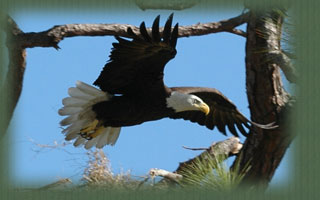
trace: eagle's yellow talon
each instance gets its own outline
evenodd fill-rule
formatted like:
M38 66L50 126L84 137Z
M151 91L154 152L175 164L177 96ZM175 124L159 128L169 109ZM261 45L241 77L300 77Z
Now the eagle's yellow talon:
M92 123L88 124L90 125L85 128L80 130L80 132L86 134L91 131L94 131L95 130L97 125L99 122L96 118Z
M98 126L97 128L97 126L99 122L97 119L96 119L85 128L80 130L80 133L81 137L85 138L89 140L95 137L96 137L102 133L105 128L104 126Z
M102 126L97 129L92 133L88 135L89 137L94 138L101 134L105 128L106 127Z

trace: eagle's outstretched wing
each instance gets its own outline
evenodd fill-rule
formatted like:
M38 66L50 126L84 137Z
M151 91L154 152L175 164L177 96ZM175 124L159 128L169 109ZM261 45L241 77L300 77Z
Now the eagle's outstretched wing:
M276 127L273 123L265 125L258 124L249 120L242 114L237 109L235 105L226 97L222 93L217 90L212 88L190 87L176 87L171 89L178 92L195 95L202 99L210 108L210 111L208 115L206 115L202 112L196 111L191 111L179 112L169 117L175 119L182 119L191 121L207 127L207 128L213 130L216 126L219 131L226 135L226 126L229 130L233 135L238 136L238 129L244 136L248 135L247 131L244 127L248 129L253 125L265 129L271 129Z
M126 94L144 92L145 89L150 89L162 87L163 89L163 71L165 66L168 61L175 57L176 53L175 47L177 42L178 30L178 25L177 23L171 32L171 29L173 14L171 14L166 22L163 33L163 38L161 38L159 31L159 24L160 16L156 17L153 24L151 34L148 33L144 22L141 23L140 28L141 36L137 36L129 27L127 31L133 38L132 42L116 36L118 43L113 43L113 48L110 57L110 59L103 69L100 75L94 83L96 85L102 90L112 94Z

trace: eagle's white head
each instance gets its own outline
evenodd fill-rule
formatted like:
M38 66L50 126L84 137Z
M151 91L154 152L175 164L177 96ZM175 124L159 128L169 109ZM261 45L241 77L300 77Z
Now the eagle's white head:
M175 112L192 111L199 111L203 112L207 115L209 114L210 110L209 106L205 103L204 104L203 100L196 96L191 94L186 94L178 92L173 92L170 94L172 95L167 98L166 97L167 107L171 108L175 110Z

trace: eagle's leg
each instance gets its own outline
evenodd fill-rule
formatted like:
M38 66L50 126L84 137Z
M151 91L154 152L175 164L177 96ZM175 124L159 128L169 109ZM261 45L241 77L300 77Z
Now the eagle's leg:
M100 121L96 119L92 122L86 127L80 130L80 135L84 138L88 139L89 140L99 135L100 134L101 134L105 127L101 126L98 126L99 122Z
M91 123L87 126L87 127L80 130L81 133L85 133L95 130L97 125L98 125L99 121L96 119Z
M94 138L101 134L105 129L105 127L103 126L101 126L97 128L94 132L90 133L89 133L88 137L93 138Z

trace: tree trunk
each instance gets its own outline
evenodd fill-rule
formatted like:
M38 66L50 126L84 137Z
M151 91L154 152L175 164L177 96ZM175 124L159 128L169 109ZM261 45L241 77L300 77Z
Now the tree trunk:
M7 39L6 44L8 48L9 58L9 63L7 75L2 86L0 82L0 104L1 102L0 109L1 116L0 125L0 138L2 138L7 130L15 108L19 99L22 89L22 85L24 73L26 65L26 49L22 48L18 39L17 39L23 32L19 29L17 25L11 18L7 18L7 28L6 33Z
M258 186L259 188L266 189L272 177L292 139L285 124L285 119L286 113L283 113L288 104L290 97L283 87L280 74L280 66L276 59L272 59L271 55L275 52L281 52L281 46L280 41L282 33L283 16L280 11L271 10L267 12L257 12L251 11L247 27L246 56L245 60L246 64L246 84L247 94L252 121L262 124L267 124L275 121L279 127L271 130L265 130L254 128L250 133L245 142L241 153L237 158L240 162L240 169L244 169L248 164L250 167L248 172L244 178L244 182L250 186Z

